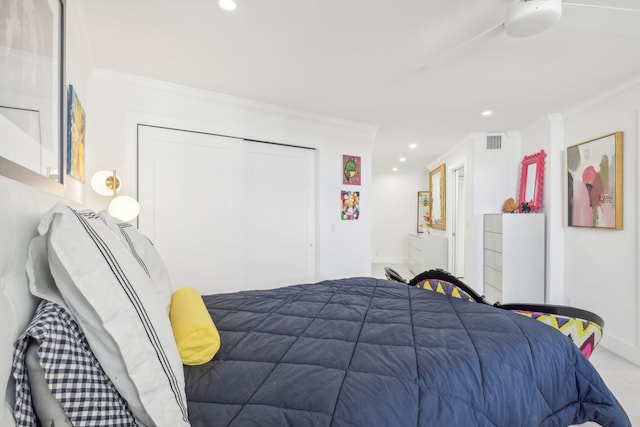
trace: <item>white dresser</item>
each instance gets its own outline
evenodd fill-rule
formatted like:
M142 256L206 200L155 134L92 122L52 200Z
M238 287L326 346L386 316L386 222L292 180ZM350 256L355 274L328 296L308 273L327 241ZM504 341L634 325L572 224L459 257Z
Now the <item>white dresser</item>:
M447 239L443 237L426 236L424 237L412 234L408 234L408 254L410 271L415 275L430 269L440 268L444 270L448 269L448 254Z
M497 301L504 303L544 303L545 285L545 217L542 213L532 214L484 214L484 264L483 269L484 281L484 295L488 302L493 303Z

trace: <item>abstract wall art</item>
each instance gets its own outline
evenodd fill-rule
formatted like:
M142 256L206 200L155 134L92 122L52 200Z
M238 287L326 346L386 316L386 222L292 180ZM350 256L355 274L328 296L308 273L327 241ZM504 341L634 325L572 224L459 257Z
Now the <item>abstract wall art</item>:
M360 191L341 191L341 220L358 220L360 215Z
M622 168L623 132L616 132L569 147L566 154L568 179L567 198L568 226L599 228L621 230L623 216L622 193L623 179Z
M85 167L85 131L86 119L84 109L72 85L69 85L68 102L67 150L67 174L84 183Z

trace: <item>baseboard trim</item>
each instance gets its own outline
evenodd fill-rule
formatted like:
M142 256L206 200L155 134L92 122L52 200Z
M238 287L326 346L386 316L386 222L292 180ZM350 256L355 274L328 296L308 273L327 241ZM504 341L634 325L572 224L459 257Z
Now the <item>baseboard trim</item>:
M640 367L640 347L639 347L612 335L608 335L605 328L604 335L600 345L615 354Z

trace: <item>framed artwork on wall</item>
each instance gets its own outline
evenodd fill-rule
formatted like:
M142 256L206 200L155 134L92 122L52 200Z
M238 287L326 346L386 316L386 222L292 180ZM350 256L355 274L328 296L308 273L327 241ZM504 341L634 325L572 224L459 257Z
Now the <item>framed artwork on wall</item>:
M68 100L68 116L67 139L67 174L84 183L85 177L85 137L86 117L84 109L72 85L69 85Z
M445 164L443 163L429 173L429 193L431 197L431 211L430 224L433 229L444 230L446 229L446 171Z
M360 191L341 191L341 220L358 220L360 213Z
M361 156L343 155L342 164L342 168L343 184L348 185L361 185Z
M615 132L567 148L566 154L568 183L567 194L567 201L568 225L574 227L584 227L621 230L623 225L623 132Z
M429 191L419 191L417 201L417 233L419 234L424 233L429 231L430 220L431 214L431 202L429 196Z

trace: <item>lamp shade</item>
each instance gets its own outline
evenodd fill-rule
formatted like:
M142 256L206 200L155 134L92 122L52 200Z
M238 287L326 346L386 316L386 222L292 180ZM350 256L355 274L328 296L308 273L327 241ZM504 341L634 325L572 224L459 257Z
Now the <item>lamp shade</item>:
M111 217L118 219L125 222L129 222L137 217L140 211L139 203L133 198L129 196L116 196L110 203L108 207L108 211Z
M114 184L113 180L115 175L115 194L120 190L121 182L120 178L115 173L115 171L109 170L102 170L97 172L92 176L91 181L91 186L94 191L99 194L105 196L110 196L114 195Z

